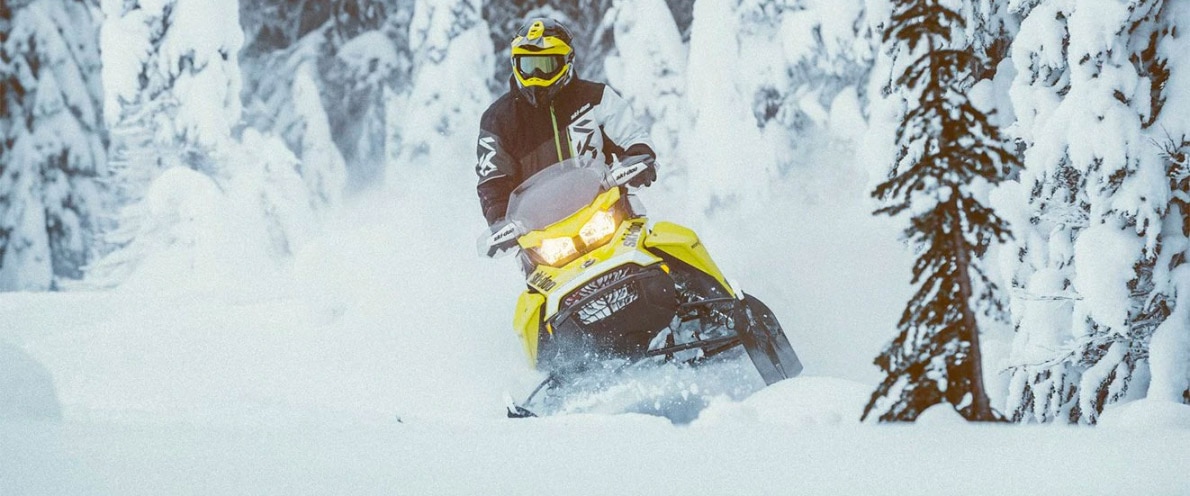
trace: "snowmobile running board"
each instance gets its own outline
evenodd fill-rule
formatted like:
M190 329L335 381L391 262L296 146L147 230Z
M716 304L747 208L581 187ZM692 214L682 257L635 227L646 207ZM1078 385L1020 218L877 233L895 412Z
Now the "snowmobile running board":
M738 335L733 335L714 339L695 341L647 351L645 357L650 357L668 355L687 350L697 348L713 348L717 351L732 347L740 342ZM710 357L714 353L707 352L706 356ZM723 348L719 345L725 345Z
M520 406L516 405L513 405L509 407L508 406L507 417L511 419L516 418L535 418L539 416L536 414Z
M539 416L535 413L513 402L511 396L506 394L506 399L507 417L511 419L514 418L534 418ZM549 384L559 380L556 374L552 373L536 387L525 400L524 404L529 404L538 393Z
M679 304L679 308L683 309L713 304L726 303L731 303L737 301L737 299L733 297L726 297L722 298L711 298L688 302Z

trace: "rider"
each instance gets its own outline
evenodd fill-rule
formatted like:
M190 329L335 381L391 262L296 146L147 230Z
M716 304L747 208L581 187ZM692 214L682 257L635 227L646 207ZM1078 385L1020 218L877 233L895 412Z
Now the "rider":
M611 163L613 157L644 156L649 167L632 179L628 186L638 187L649 186L656 178L655 154L644 127L633 118L631 109L626 101L605 84L579 79L575 73L571 33L560 22L546 18L534 18L519 29L511 45L511 65L510 90L494 102L483 114L477 150L478 193L485 218L491 226L504 217L511 192L532 175L558 162L581 155Z

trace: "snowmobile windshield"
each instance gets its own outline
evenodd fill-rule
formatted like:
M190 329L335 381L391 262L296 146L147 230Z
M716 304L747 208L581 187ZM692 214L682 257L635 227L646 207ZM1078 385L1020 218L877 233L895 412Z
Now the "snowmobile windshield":
M608 168L603 162L589 157L576 157L555 164L537 173L521 184L510 196L506 218L519 223L528 230L539 230L566 218L594 201L597 196L605 191L604 182Z

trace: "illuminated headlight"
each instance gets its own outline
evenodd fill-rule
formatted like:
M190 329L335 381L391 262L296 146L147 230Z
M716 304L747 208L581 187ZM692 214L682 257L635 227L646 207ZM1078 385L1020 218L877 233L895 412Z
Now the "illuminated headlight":
M586 246L592 247L597 245L615 232L616 226L614 215L609 211L599 211L580 229L580 236Z
M555 265L559 262L577 254L577 249L572 238L564 237L559 238L544 239L539 247L533 249L547 264Z

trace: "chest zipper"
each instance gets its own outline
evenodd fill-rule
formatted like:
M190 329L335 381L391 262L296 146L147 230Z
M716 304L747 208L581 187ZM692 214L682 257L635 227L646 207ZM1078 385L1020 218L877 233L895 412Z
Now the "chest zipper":
M551 120L553 125L554 139L558 156L560 162L565 160L562 149L560 138L560 130L559 130L553 104L549 106Z

